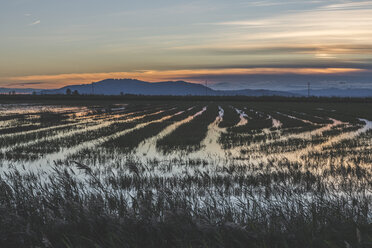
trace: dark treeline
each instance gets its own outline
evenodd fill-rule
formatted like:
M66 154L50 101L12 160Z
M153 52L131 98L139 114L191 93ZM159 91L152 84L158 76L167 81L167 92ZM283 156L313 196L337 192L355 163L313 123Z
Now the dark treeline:
M114 102L129 101L202 101L232 101L237 102L241 101L264 102L323 102L362 103L372 103L372 97L365 98L337 97L294 97L272 96L199 96L163 96L135 95L61 95L0 95L0 103L19 102L45 101L48 103L58 102L67 103L72 103L98 101Z

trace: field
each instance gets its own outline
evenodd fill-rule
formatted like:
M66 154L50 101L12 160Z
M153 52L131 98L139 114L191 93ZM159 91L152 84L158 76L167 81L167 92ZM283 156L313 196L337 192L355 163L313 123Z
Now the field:
M340 102L239 101L173 101L148 100L136 101L97 102L84 104L5 103L0 106L0 247L347 247L372 247L372 102Z

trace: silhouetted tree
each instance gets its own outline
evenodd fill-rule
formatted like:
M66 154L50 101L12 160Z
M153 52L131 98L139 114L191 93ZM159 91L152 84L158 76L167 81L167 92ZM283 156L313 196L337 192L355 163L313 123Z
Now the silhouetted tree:
M71 90L68 88L67 87L66 94L67 95L71 95Z
M74 90L73 93L73 95L79 95L79 92L76 90Z

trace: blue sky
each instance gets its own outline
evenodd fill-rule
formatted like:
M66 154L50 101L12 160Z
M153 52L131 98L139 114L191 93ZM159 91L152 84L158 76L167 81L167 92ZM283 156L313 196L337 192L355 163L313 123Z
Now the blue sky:
M372 1L238 1L206 0L202 1L168 0L149 1L89 0L5 0L0 2L0 87L24 87L53 88L69 84L86 83L107 78L136 78L152 81L183 79L194 82L201 82L208 79L210 83L229 82L231 88L274 88L279 89L300 88L310 79L315 87L343 86L352 87L371 87L372 49Z

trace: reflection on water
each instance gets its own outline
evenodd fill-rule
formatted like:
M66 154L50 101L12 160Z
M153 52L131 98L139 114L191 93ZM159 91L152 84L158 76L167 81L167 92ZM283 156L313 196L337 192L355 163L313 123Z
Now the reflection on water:
M164 156L163 153L158 150L156 146L156 142L166 136L170 134L177 128L182 125L191 121L196 117L201 115L202 114L206 111L207 107L203 107L200 111L190 116L185 119L172 124L168 126L162 131L153 137L150 138L140 143L135 152L135 154L139 157L143 159L154 158L159 158L159 156ZM191 111L194 107L190 107L192 108L187 109L187 111Z
M93 163L100 167L126 160L128 156L143 164L149 161L157 161L161 164L168 164L172 161L179 161L180 164L192 161L200 161L211 166L221 167L229 165L240 166L267 164L271 161L279 161L285 159L292 162L306 164L313 159L310 154L322 154L326 148L331 148L344 140L358 138L372 128L372 121L361 119L364 124L359 126L331 118L329 124L317 124L302 118L303 113L298 112L298 117L277 111L278 117L274 117L264 111L243 107L236 107L228 105L218 106L218 114L213 122L209 123L206 138L200 143L200 149L195 151L175 150L165 154L156 147L157 141L169 135L178 128L191 122L198 116L205 114L209 110L209 106L188 106L181 108L166 105L151 107L147 109L131 109L127 105L115 106L109 109L105 108L93 110L87 107L46 106L25 104L21 105L2 105L0 107L1 116L0 125L5 131L0 136L2 167L18 166L30 169L46 169L61 161L67 162L71 158L78 159L87 163L92 162L84 154L92 154L99 159ZM120 137L154 123L161 123L181 114L188 114L184 119L171 123L158 133L154 133L152 137L142 140L134 150L125 152L115 151L101 147L104 142ZM219 123L224 119L224 108L233 107L240 120L235 126L244 127L256 118L271 119L273 128L264 128L233 134L235 138L248 143L244 145L238 145L225 149L221 146L220 139L222 133L234 132L228 128L220 128ZM43 123L39 122L37 128L30 130L22 129L28 125L32 125L39 120L39 115L48 112L66 116L63 123L50 121ZM286 127L285 119L281 120L280 116L297 120L309 126L290 128ZM43 144L60 147L57 152L48 153L43 151ZM68 144L69 139L86 134L82 141L75 144ZM116 130L113 126L132 122L133 125ZM40 147L38 154L27 153L33 147ZM15 127L20 129L6 133L7 127ZM354 161L357 155L353 154L348 161ZM315 117L325 119L327 116Z
M28 105L12 106L11 110L0 116L0 121L7 122L0 134L0 175L3 186L10 182L9 187L2 187L6 207L19 205L22 212L29 205L41 206L30 212L52 213L58 225L73 209L78 219L82 209L89 209L87 216L93 224L97 222L89 213L107 213L110 219L127 220L126 215L134 216L147 225L157 222L169 212L176 213L180 210L182 223L185 215L202 219L197 225L209 222L222 227L235 228L227 222L238 226L237 231L248 230L246 224L253 223L254 229L273 223L281 234L288 220L295 223L295 227L306 225L318 227L322 223L342 219L347 220L360 219L360 223L370 223L372 219L370 204L372 199L371 181L372 171L372 121L364 119L360 120L331 111L315 110L319 106L308 105L297 112L286 111L273 104L267 108L262 107L263 103L240 103L180 102L174 103L130 103L123 106L65 108L58 106L44 111L42 107L32 105L33 111ZM312 121L301 121L306 117ZM283 115L276 113L280 109Z
M236 112L239 114L240 120L238 124L235 126L242 126L247 124L248 122L247 117L248 119L248 115L243 111L239 109L235 108Z

